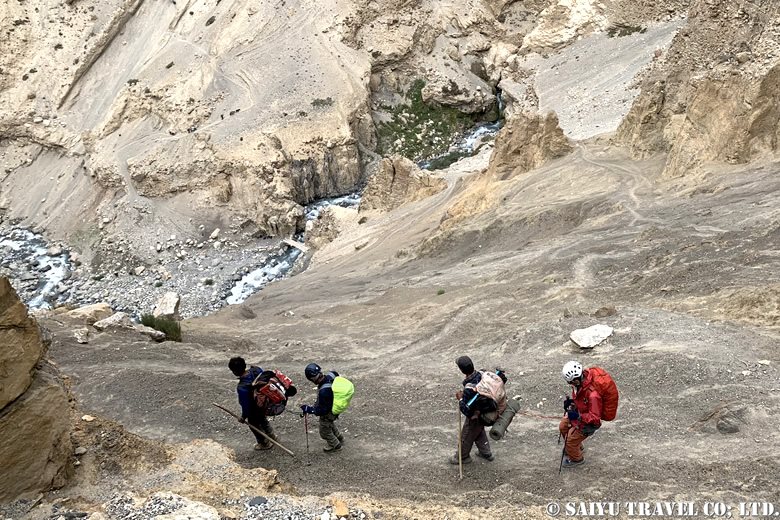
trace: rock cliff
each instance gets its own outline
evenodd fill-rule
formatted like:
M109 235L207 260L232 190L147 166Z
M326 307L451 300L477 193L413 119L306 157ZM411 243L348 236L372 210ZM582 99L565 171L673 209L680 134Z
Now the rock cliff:
M0 278L0 373L2 384L0 388L0 445L0 501L12 500L20 495L62 485L67 477L67 464L71 453L69 403L68 394L56 368L49 364L41 362L51 340L41 332L35 320L28 316L27 311L6 278Z
M743 4L719 0L696 0L691 6L687 25L679 32L665 56L655 61L642 83L642 92L618 131L616 140L628 146L636 158L663 152L669 152L664 174L668 177L677 177L701 172L707 162L739 164L776 152L778 148L777 125L780 115L776 108L780 91L778 68L780 61L780 7L769 2Z

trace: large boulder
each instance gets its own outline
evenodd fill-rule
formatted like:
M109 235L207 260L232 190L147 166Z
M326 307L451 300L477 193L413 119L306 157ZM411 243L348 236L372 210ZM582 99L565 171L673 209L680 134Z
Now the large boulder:
M437 193L446 187L446 181L442 178L423 171L413 162L401 156L394 156L382 160L376 173L370 179L366 187L360 206L360 212L372 210L388 211L407 203L422 199Z
M67 463L72 450L69 427L70 423L68 397L59 378L53 369L37 371L30 388L12 404L0 411L0 469L0 502L13 500L21 495L63 485L67 477Z
M30 386L34 373L34 369L41 359L45 351L45 346L42 340L40 331L34 319L28 315L26 306L20 301L15 291L7 278L3 277L0 280L0 409L16 399Z
M180 297L176 292L166 292L158 301L153 312L153 316L157 318L164 318L176 320L180 319L179 313Z
M123 312L118 312L109 317L94 323L94 328L100 331L103 331L111 329L130 329L134 328L133 323L128 315Z
M49 345L48 335L43 334L11 286L7 278L0 278L0 440L0 502L12 500L22 494L64 484L67 460L71 451L69 428L68 395L54 367L46 365L44 369L36 370Z
M91 325L100 320L110 317L114 312L108 303L102 302L90 305L89 305L75 309L66 313L67 317L78 320L83 320L87 325Z

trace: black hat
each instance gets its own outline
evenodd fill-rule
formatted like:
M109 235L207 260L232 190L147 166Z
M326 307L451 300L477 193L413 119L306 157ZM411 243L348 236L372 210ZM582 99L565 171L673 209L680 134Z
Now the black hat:
M311 381L311 380L315 379L317 375L321 374L321 367L315 363L311 363L306 366L305 371L305 375L307 379Z
M461 356L455 361L460 370L464 375L469 375L474 372L474 366L472 361L470 357L466 356Z

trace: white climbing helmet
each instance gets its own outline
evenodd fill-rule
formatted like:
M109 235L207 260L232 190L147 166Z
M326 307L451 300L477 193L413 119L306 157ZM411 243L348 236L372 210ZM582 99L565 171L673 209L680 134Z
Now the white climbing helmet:
M574 379L582 376L583 371L583 367L579 362L575 361L568 361L564 366L562 370L562 375L564 379L568 382L570 382Z

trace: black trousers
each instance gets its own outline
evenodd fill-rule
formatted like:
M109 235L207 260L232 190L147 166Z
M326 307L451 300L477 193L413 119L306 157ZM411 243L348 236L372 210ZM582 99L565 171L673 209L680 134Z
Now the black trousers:
M274 432L272 427L264 413L258 409L252 412L247 418L247 422L270 437L274 438ZM271 443L261 435L253 430L252 431L258 444L266 446Z

